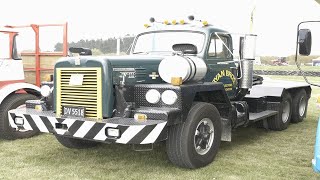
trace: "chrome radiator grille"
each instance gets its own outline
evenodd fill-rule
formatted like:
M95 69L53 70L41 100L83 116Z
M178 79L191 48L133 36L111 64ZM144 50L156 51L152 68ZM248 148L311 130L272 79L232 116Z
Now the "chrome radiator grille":
M58 116L62 115L62 106L81 107L85 107L85 117L88 118L102 119L102 84L101 86L102 81L101 76L101 68L57 68L56 73L57 79L56 92L57 114ZM70 80L72 76L79 76L83 77L81 83L74 85L75 84L70 84Z

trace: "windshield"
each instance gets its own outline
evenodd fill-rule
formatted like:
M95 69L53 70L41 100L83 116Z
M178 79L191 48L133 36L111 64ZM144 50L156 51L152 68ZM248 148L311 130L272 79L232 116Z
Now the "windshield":
M134 47L133 54L143 53L158 52L172 52L174 51L172 46L175 44L192 44L196 46L198 52L201 52L204 44L205 39L205 35L204 34L199 32L183 31L162 31L158 32L146 33L139 36L136 42Z

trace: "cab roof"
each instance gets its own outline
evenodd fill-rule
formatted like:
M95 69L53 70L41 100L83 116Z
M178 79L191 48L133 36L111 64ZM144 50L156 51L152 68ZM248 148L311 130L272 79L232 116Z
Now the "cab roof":
M224 33L228 33L227 31L220 29L214 26L209 24L205 26L198 24L189 24L185 23L187 24L175 24L177 25L169 24L168 25L162 24L156 24L145 29L147 30L141 33L143 33L163 31L194 31L201 32L205 34L210 34L216 32Z

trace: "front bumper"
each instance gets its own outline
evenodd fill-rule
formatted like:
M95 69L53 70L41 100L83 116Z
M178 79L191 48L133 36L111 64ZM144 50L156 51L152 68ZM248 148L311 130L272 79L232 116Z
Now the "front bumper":
M167 121L161 120L148 120L144 122L139 122L132 118L125 118L115 117L117 118L104 119L100 122L85 118L57 118L55 114L51 111L39 111L27 108L29 109L17 109L9 111L9 121L11 126L16 129L35 130L39 130L40 132L51 133L56 135L60 135L73 138L78 138L93 141L109 143L132 144L149 144L161 141L167 139ZM106 135L107 128L118 129L120 133L119 137L111 137ZM20 117L23 118L23 124L18 125L14 122L16 117Z

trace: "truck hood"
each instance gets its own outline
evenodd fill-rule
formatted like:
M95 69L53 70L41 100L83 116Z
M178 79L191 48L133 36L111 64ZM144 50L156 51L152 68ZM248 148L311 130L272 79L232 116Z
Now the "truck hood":
M132 55L127 56L120 56L106 57L105 59L110 62L111 67L113 80L113 84L117 85L120 84L131 85L142 83L159 83L163 82L159 75L158 71L158 67L161 61L165 57L158 56Z
M158 73L158 67L161 61L164 57L155 56L135 55L130 56L102 56L98 57L94 56L69 57L61 58L55 65L55 77L57 77L57 68L75 68L73 69L85 68L100 67L102 71L102 75L101 79L102 83L102 98L103 106L102 110L103 114L103 117L111 117L113 113L114 100L114 85L119 85L119 84L132 86L141 83L161 83L163 82ZM57 78L55 78L55 84L59 83L61 82L57 82ZM54 92L56 98L56 88Z

